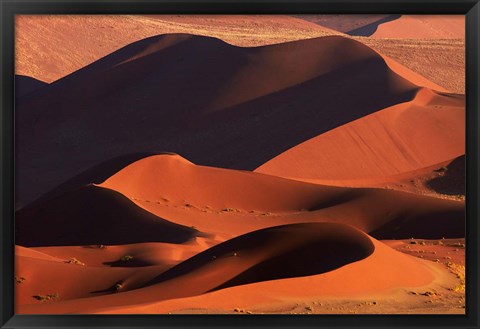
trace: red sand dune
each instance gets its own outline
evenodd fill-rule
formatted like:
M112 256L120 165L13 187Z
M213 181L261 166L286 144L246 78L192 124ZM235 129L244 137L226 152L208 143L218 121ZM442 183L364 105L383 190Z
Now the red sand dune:
M227 241L180 264L151 281L143 288L125 292L96 297L51 303L40 303L36 305L21 305L17 310L22 313L49 313L53 308L60 313L87 313L149 303L157 303L161 300L199 295L223 287L233 286L249 282L263 286L259 281L267 280L266 285L275 287L272 297L289 291L294 296L325 296L331 294L361 293L367 291L382 291L400 285L411 287L426 285L438 276L431 266L424 262L402 254L382 245L361 232L345 225L329 223L297 224L270 228L258 231ZM253 285L241 285L247 292L247 300ZM249 276L253 270L261 274L258 278ZM235 302L240 304L245 302L241 295ZM217 308L226 299L217 298ZM368 269L375 265L378 270L371 273ZM345 258L335 257L337 252L344 254ZM256 293L262 295L265 289L256 289ZM318 264L318 268L311 266L312 262ZM79 274L80 267L73 266ZM300 276L289 280L288 276ZM387 259L390 266L384 266ZM256 298L258 303L263 298ZM278 288L283 283L283 288Z
M459 156L465 153L465 105L463 96L442 94L422 89L412 101L399 104L351 122L306 141L281 154L257 168L256 172L297 179L344 185L352 184L357 185L364 181L371 183L379 180L388 181L389 177L420 170Z
M459 237L464 235L464 202L438 199L389 190L364 188L358 189L333 187L288 180L267 175L241 171L206 167L193 165L181 157L173 155L158 155L140 160L128 166L99 185L120 192L146 210L159 216L184 226L193 226L202 232L212 233L219 237L228 238L264 227L291 223L306 222L330 221L350 224L366 232L371 232L375 238L409 238L413 236L426 238Z
M396 67L397 72L415 81L411 82L393 72L380 55L361 43L342 37L327 37L254 48L237 48L216 39L183 35L165 35L136 42L44 88L30 97L24 98L17 106L17 125L18 203L24 205L89 168L109 159L143 150L148 152L169 151L181 154L197 163L222 167L252 170L277 155L302 142L334 128L393 105L411 100L419 89L414 83L423 84L407 71ZM45 171L50 165L55 164L55 169ZM302 65L298 65L298 58L302 58Z

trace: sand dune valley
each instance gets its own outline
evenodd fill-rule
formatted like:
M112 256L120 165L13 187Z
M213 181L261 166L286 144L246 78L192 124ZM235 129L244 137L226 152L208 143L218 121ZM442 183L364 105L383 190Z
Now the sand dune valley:
M457 16L357 15L223 16L152 15L148 16L16 16L16 257L15 266L16 312L26 314L288 314L461 314L465 312L465 171L464 18Z

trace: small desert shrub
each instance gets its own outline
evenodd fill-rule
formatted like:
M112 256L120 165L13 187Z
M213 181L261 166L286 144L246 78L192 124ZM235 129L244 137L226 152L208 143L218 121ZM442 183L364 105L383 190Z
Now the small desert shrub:
M223 208L222 211L225 212L239 212L239 210L235 208Z
M18 284L20 284L24 282L25 280L26 282L26 278L24 277L19 277L15 276L15 282Z
M59 298L59 294L57 293L51 293L53 294L41 295L36 295L32 297L38 300L43 302L47 301L51 301L55 300Z
M119 259L123 262L127 262L130 261L134 259L134 257L130 255L126 255L122 257Z
M434 170L434 172L444 172L448 170L448 167L445 166Z
M70 258L69 260L65 261L65 263L78 265L85 266L85 263L82 262L75 258Z

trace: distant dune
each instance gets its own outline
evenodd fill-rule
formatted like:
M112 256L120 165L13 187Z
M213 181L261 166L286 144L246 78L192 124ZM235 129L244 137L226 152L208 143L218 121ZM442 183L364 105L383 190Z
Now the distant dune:
M465 60L464 56L465 42L465 17L458 15L442 15L438 16L432 15L427 16L421 15L293 15L310 22L347 34L407 67L450 91L457 93L465 93Z
M378 25L377 29L370 36L374 38L399 38L422 39L465 39L465 15L426 15L402 15L398 18Z
M302 20L286 16L266 16L236 15L232 16L178 15L152 15L146 16L100 15L91 16L87 15L25 15L16 17L16 74L29 76L49 83L59 79L133 42L156 35L170 33L186 33L218 37L232 44L240 46L255 46L273 44L328 35L340 34L339 33Z
M362 15L354 14L356 15L292 15L294 16L314 23L320 26L326 27L346 34L352 36L360 36L378 38L399 38L422 39L464 39L465 35L465 15Z

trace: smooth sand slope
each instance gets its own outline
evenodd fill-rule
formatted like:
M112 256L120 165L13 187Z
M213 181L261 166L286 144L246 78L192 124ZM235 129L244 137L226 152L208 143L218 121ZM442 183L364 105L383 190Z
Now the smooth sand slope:
M165 15L144 16L104 15L38 15L32 16L25 15L16 17L16 74L28 76L49 83L59 79L133 42L156 35L170 33L187 33L217 37L235 45L247 47L280 43L295 40L338 34L339 33L303 20L285 16L245 16L235 15L231 16Z
M168 151L179 153L196 163L221 167L252 170L279 154L300 143L341 125L396 104L413 100L424 79L415 80L415 75L397 65L395 74L380 55L358 42L342 37L328 37L255 48L240 48L229 45L217 39L182 35L165 35L151 38L132 44L69 76L44 88L30 97L23 97L17 108L17 163L19 167L17 197L20 207L48 191L101 162L130 153ZM298 58L302 58L302 65L298 65Z
M331 130L294 147L262 165L255 171L278 176L327 182L332 180L345 185L366 184L381 180L388 181L402 174L413 172L439 164L447 159L451 159L465 154L465 105L463 96L438 93L422 89L413 100L390 107ZM432 148L432 140L439 146Z

